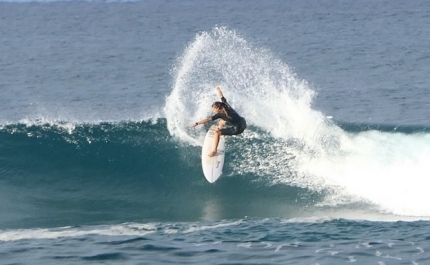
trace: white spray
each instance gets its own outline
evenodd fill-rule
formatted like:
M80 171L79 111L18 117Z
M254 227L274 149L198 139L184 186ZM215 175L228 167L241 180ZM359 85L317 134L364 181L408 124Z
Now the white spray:
M430 181L430 134L411 135L373 131L354 133L347 133L331 122L320 112L312 109L312 103L315 93L307 82L297 77L286 64L282 62L265 49L255 47L235 32L224 27L216 27L210 32L199 33L186 49L173 69L173 90L166 100L165 113L170 133L182 141L199 146L204 130L193 131L190 127L194 122L207 116L212 102L216 100L214 86L221 86L225 95L236 110L246 118L249 125L259 128L260 133L250 129L246 130L243 139L269 137L274 140L268 144L263 143L244 145L241 150L243 161L234 164L234 169L239 173L250 172L264 176L269 176L272 183L284 183L308 188L317 191L330 191L324 203L328 205L336 205L354 202L365 202L377 206L381 211L393 214L413 216L430 216L430 195L427 191Z

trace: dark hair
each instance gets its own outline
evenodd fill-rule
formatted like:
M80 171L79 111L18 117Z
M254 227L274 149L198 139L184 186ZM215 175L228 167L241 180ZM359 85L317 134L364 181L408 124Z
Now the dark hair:
M212 107L216 107L222 110L227 117L229 117L228 112L227 113L226 108L228 108L226 104L223 102L217 101L213 103L212 106Z
M223 107L224 104L221 102L217 101L213 103L212 106L212 107L216 107L219 108Z

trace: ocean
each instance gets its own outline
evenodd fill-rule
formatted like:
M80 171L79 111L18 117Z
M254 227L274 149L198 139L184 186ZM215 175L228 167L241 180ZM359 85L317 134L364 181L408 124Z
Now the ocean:
M7 0L0 4L0 264L315 264L430 264L430 46L430 6L426 0L218 0L165 0L107 1ZM223 175L213 184L208 183L202 173L200 155L207 126L191 127L196 121L211 116L210 105L217 100L215 86L220 86L227 100L247 121L248 127L243 134L226 138L226 157Z

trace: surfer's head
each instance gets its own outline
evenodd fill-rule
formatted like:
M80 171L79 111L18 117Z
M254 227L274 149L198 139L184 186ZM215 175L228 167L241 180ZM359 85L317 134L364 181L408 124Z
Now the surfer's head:
M220 110L224 109L222 108L224 107L222 102L216 101L218 102L214 102L212 105L212 111L216 113L218 113Z
M224 112L224 113L227 117L229 116L227 111L226 110L226 104L222 102L217 101L212 104L212 112L217 113L222 112L220 111Z

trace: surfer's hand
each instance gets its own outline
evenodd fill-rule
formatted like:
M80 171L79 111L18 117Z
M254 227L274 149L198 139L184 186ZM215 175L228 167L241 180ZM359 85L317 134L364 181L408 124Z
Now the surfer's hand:
M223 97L223 94L220 88L220 87L217 86L216 88L218 97L221 98Z
M198 122L194 123L191 127L194 129L198 124Z

